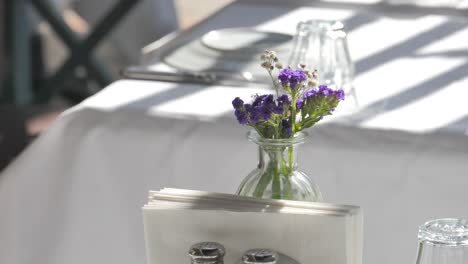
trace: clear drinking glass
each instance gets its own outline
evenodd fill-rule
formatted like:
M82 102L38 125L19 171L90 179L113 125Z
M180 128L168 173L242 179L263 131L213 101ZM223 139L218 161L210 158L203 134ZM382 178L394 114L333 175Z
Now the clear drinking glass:
M354 64L351 58L348 46L347 35L344 30L344 26L340 21L317 20L310 20L298 24L292 52L288 64L294 67L300 63L304 63L309 67L318 70L319 76L319 84L325 84L334 89L343 89L348 96L351 96L354 101L355 106L357 106L357 100L353 82L355 71Z
M420 226L418 235L419 241L419 246L417 256L417 264L468 264L468 219L460 219L448 218L429 221Z
M338 21L320 20L309 20L298 23L296 30L296 34L294 38L293 49L289 59L288 64L294 67L301 63L305 63L312 68L317 67L323 56L321 48L324 44L327 31L343 30L344 27L342 23Z

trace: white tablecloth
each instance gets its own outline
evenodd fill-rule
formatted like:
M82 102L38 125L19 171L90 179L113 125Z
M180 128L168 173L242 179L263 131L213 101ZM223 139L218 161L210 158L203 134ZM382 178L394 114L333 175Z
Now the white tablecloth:
M0 177L0 263L17 264L41 263L58 264L105 263L124 264L145 262L141 206L145 203L148 190L161 188L165 186L232 193L245 175L256 165L256 147L244 138L245 129L233 120L230 102L235 95L247 98L258 89L123 80L118 81L60 117L49 130L36 140ZM368 45L361 54L355 49L362 67L373 67L357 76L358 98L363 105L354 116L338 116L311 130L311 141L300 149L299 165L317 181L327 201L359 205L364 209L364 264L412 263L415 259L417 226L431 218L467 216L468 155L467 124L468 109L465 102L468 94L466 87L467 60L460 56L440 56L435 54L459 52L467 33L462 22L439 17L429 16L406 21L386 18L363 25L360 30L350 34L350 40L355 46ZM410 47L399 42L414 38L414 34L422 37L410 42L419 47L412 58L407 54L394 59L393 55ZM392 27L401 22L398 35L390 39L379 28ZM416 33L418 29L440 36L429 45L426 33ZM235 5L223 12L239 12L253 9ZM304 8L303 16L293 13L297 20L308 14ZM366 36L371 32L376 36L371 42ZM270 26L277 22L278 15L273 17Z

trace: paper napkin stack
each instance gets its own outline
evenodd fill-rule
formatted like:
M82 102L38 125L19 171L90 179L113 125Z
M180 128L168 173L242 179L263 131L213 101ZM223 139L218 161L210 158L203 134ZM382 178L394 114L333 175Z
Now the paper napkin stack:
M316 203L293 201L258 199L225 194L167 188L160 191L150 191L148 204L143 207L147 260L148 264L171 263L190 263L187 252L190 246L198 242L207 241L219 242L226 248L225 263L237 263L246 250L256 248L269 248L287 255L304 264L312 263L329 264L362 264L362 215L359 207L324 203Z

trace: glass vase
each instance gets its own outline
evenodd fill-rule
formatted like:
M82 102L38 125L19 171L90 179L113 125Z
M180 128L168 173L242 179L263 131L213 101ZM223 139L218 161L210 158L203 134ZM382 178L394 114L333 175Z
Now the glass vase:
M464 264L468 263L468 219L463 219L447 218L445 219L432 220L420 226L418 236L419 240L419 244L416 264Z
M237 194L239 195L259 198L278 199L294 200L318 202L322 200L322 195L317 185L303 172L298 169L297 158L297 149L300 144L304 143L308 135L304 132L296 133L296 137L285 139L267 139L260 137L256 131L249 131L246 136L250 141L258 145L259 153L259 161L257 167L243 180L238 189Z

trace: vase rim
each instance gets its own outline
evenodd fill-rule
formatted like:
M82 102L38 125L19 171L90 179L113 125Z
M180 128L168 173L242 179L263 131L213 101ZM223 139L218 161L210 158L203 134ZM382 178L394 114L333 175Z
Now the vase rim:
M308 133L304 131L296 132L295 136L290 138L278 139L274 139L262 138L255 130L251 130L247 132L247 136L248 140L255 143L259 145L285 146L289 146L299 144L306 142L309 135Z

